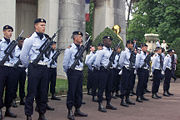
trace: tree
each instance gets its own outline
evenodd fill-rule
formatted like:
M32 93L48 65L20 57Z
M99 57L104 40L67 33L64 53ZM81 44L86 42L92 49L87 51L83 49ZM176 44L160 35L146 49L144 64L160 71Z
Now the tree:
M130 39L131 39L138 38L136 39L140 42L144 42L145 41L144 36L145 33L155 33L159 34L159 38L162 40L164 39L169 43L173 42L177 37L180 37L180 0L140 0L134 4L133 10L134 12L132 13L133 17L133 19L129 21L129 25L127 38Z

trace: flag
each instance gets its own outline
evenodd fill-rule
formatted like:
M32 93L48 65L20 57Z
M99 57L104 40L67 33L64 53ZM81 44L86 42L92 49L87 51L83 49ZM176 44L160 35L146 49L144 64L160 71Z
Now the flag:
M85 0L85 16L86 22L89 22L90 20L90 14L89 10L90 6L90 0Z

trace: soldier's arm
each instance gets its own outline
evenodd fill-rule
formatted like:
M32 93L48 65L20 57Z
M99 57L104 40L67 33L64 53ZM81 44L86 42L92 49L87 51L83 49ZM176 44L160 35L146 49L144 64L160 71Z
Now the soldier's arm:
M70 59L71 55L70 50L71 49L67 48L64 53L63 66L64 72L67 72L68 68L68 65L71 58Z
M135 67L137 70L140 66L141 67L139 63L140 63L140 60L141 54L137 54L136 58Z
M101 60L103 56L103 52L104 54L103 50L102 50L98 52L96 56L96 59L94 63L96 67L100 67Z
M123 63L125 59L125 53L126 52L122 51L120 56L119 63L121 69L123 67Z

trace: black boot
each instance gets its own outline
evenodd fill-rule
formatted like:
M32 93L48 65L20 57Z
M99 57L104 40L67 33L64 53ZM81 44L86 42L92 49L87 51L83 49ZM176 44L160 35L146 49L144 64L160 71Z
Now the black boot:
M12 103L12 107L17 108L18 107L16 103L16 99L14 99Z
M126 97L126 103L130 105L135 105L135 103L131 101L130 101L129 97Z
M25 103L24 99L21 99L20 101L20 105L25 105Z
M147 93L151 93L151 91L147 89L145 89L146 94Z
M2 113L3 115L1 108L0 111L0 120L3 120L3 116Z
M53 94L51 98L51 100L56 100L60 101L61 99L57 97Z
M25 120L32 120L32 117L30 116L25 117L28 118Z
M170 95L165 91L164 90L163 96L169 97Z
M129 105L125 103L124 99L121 99L121 104L120 105L125 107L129 107Z
M141 100L145 101L149 101L149 99L148 99L143 96L141 96Z
M155 96L160 99L163 97L159 96L156 92L155 95Z
M46 119L44 114L39 114L39 116L38 120L48 120Z
M10 111L10 108L6 108L5 116L7 117L16 118L18 116L16 115Z
M93 103L94 102L98 102L98 101L95 97L94 95L92 98Z
M137 96L136 101L140 103L142 103L143 102L139 96Z
M89 95L93 95L92 94L89 89L88 90L87 94Z
M88 114L81 112L79 108L77 108L74 113L75 116L86 117L88 116Z
M51 107L47 104L46 107L47 110L54 111L55 109Z
M154 99L158 99L158 98L153 92L152 97Z
M99 103L98 111L103 112L107 112L107 110L103 107L102 103Z
M168 91L167 90L167 94L171 96L175 95L173 94Z
M70 120L75 120L74 115L72 110L68 110L68 113L67 118Z
M118 109L109 103L111 102L108 102L106 106L106 109L116 110Z

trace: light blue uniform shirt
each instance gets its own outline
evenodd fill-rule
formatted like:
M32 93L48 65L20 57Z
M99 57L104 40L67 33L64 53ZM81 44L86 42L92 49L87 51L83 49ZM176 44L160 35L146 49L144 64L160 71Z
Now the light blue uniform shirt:
M13 63L16 64L17 62L20 58L19 58L22 51L18 46L18 44L15 48L15 53L13 59ZM24 65L19 65L19 67L24 67Z
M118 63L119 64L118 60L120 59L120 54L116 54L114 61L114 65L113 63L112 66L113 68L117 68Z
M125 65L125 67L129 67L130 63L129 58L130 60L131 52L131 51L126 47L124 51L121 52L121 54L119 62L120 68L124 67Z
M170 55L168 54L167 54L164 59L163 66L163 71L165 71L167 67L168 68L171 70L171 67L172 63L171 65L172 60Z
M4 52L11 42L8 44L6 40L3 38L2 37L2 41L0 43L0 62L4 57L5 56ZM12 59L9 55L9 61L7 61L3 64L6 66L13 66L13 57ZM14 50L12 53L12 56L14 56Z
M157 52L156 54L155 52L155 54L152 61L152 72L156 69L161 70L160 65L160 57Z
M64 72L68 72L67 71L71 66L74 62L75 60L75 55L78 51L78 50L77 46L73 43L72 43L70 48L67 48L64 53L63 66ZM75 69L77 70L82 69L83 69L83 64L79 59L79 65L76 65Z
M112 53L112 52L111 48L110 51L107 47L103 46L103 49L98 52L97 53L96 58L94 63L95 67L100 68L102 66L106 68L109 62L109 59Z
M55 60L54 62L55 63L50 66L50 64L52 60L53 55L56 53L56 50L53 51L55 52L51 51L49 58L48 64L48 68L57 68L57 64Z
M144 60L146 59L147 55L148 54L145 54L142 50L140 54L138 53L136 57L136 61L135 65L136 69L141 68L144 64ZM148 65L146 64L145 68L148 68Z
M20 55L20 59L23 65L27 67L29 63L34 61L36 59L40 52L39 49L46 40L46 38L47 37L43 36L42 41L39 37L36 32L34 32L31 37L24 40L24 45L23 43L22 51ZM49 60L47 57L46 58L44 54L43 56L44 60L40 60L38 64L43 63L47 64Z
M90 52L90 54L86 55L85 62L86 66L87 64L87 63L89 60L94 54L93 52Z

